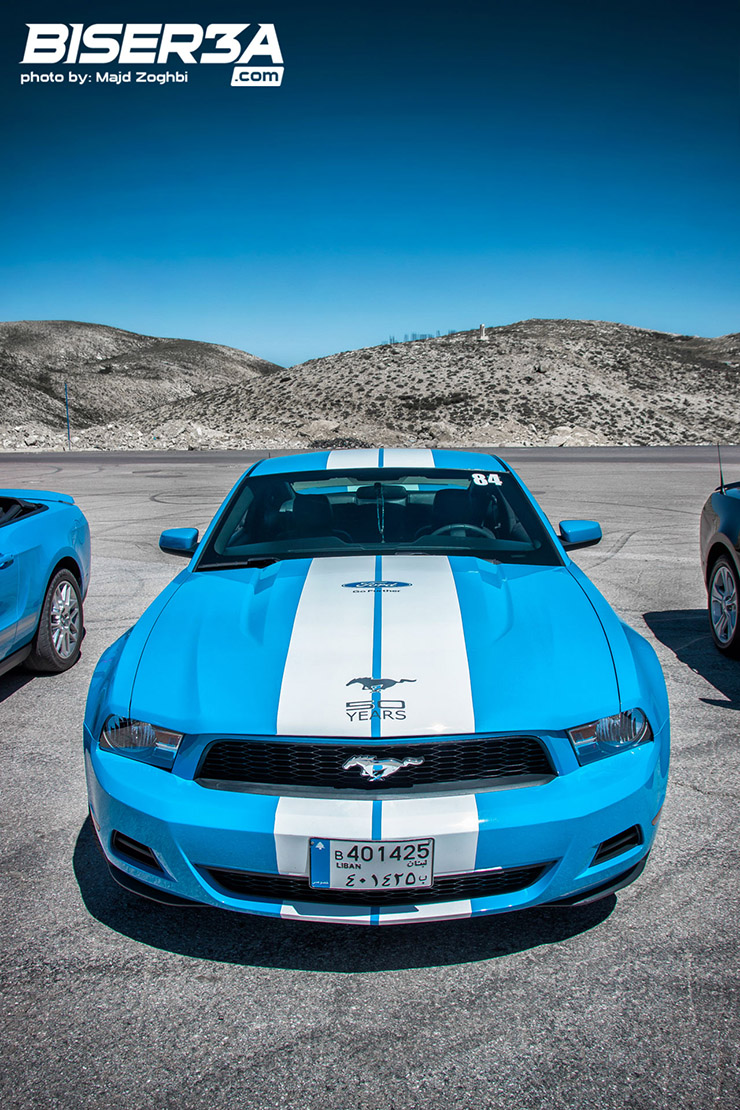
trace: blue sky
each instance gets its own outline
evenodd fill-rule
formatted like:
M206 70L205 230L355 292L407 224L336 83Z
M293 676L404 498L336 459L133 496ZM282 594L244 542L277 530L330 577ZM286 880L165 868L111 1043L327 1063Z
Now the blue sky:
M740 330L740 6L733 2L544 2L372 3L208 3L24 3L3 14L2 81L4 171L0 183L0 318L79 318L150 333L208 340L237 346L284 364L412 333L502 324L529 317L597 318L707 336ZM187 87L19 86L26 22L275 22L286 63L281 89L231 89L228 66L190 66Z

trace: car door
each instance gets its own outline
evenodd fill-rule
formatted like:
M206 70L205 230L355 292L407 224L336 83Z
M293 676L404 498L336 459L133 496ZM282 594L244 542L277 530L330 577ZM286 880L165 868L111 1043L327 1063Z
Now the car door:
M16 515L15 506L6 499L0 499L0 660L11 654L15 648L18 613L18 562L13 532L13 520Z

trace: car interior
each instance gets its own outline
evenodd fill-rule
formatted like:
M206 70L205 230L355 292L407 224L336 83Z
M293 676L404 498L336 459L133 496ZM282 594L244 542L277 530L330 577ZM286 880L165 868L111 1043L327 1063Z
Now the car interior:
M0 497L0 527L41 511L43 507L37 504L14 498Z
M428 536L529 542L529 535L500 489L495 486L434 486L413 488L401 483L380 481L364 484L333 486L327 493L313 488L295 489L296 484L278 477L254 484L254 496L233 529L223 552L245 544L262 544L270 542L330 538L353 544L392 543L408 544Z

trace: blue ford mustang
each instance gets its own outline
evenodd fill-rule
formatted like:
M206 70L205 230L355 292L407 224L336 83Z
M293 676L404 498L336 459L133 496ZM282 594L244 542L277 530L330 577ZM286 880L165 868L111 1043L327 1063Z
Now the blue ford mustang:
M473 916L544 904L575 905L603 897L638 877L653 842L666 787L669 745L668 707L663 676L651 646L620 620L566 552L600 540L595 521L562 521L558 536L510 467L493 455L446 451L388 449L336 451L258 461L238 483L200 541L194 528L163 532L160 547L191 560L133 627L103 655L92 679L85 718L86 765L92 821L113 876L128 889L166 903L203 903L243 912L315 921L385 924Z
M79 656L83 632L83 602L88 586L90 567L90 535L87 521L71 496L44 490L2 489L0 493L0 675L23 661L32 670L60 673L72 666Z

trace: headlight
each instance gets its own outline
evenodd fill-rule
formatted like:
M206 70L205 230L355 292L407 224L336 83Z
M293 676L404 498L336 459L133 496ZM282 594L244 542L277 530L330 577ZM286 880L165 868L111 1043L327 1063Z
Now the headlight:
M654 738L645 713L638 707L573 729L567 730L577 757L582 765L635 747Z
M105 723L99 741L101 748L170 770L173 765L183 734L166 729L144 722L111 715Z

